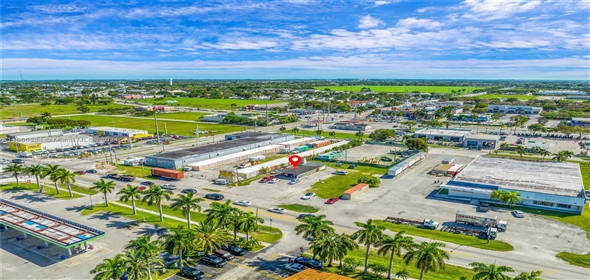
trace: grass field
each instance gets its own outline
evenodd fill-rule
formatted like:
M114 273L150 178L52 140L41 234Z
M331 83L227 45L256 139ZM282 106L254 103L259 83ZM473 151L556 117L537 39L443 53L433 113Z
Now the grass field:
M487 244L487 240L479 239L475 237L462 234L456 234L454 233L435 230L424 229L409 225L397 224L391 222L379 221L375 221L375 223L385 226L388 230L396 232L404 230L409 235L418 236L453 243L460 245L474 247L482 249L498 251L510 251L515 250L513 246L504 242L496 240L491 240Z
M197 121L201 117L207 115L211 115L209 114L204 113L188 112L181 112L179 113L164 113L158 114L158 119L165 119L184 120Z
M205 108L214 109L232 109L231 104L236 104L237 108L245 106L249 104L255 104L264 105L267 103L269 104L286 103L286 101L270 100L249 100L227 99L214 99L192 98L166 98L162 100L156 100L152 98L148 98L143 101L152 104L167 104L166 101L171 100L175 100L179 103L173 103L169 105L175 105L186 107Z
M511 95L493 94L487 94L485 95L477 96L477 98L488 99L496 98L501 99L516 98L522 100L528 100L536 98L536 96L522 95Z
M86 120L90 121L92 126L106 126L111 127L114 121L114 126L119 128L140 129L144 129L151 133L155 133L155 124L153 120L147 119L133 118L117 116L71 116L70 119L75 120ZM166 131L170 134L193 136L196 128L196 123L173 121L162 121L158 121L159 132L162 133ZM213 124L199 124L199 131L207 131L211 133L220 134L244 130L245 127L240 126Z
M582 266L580 267L590 268L590 253L584 254L583 255L575 254L567 252L562 252L558 254L557 253L557 257L562 259L567 262L573 265Z
M382 86L360 85L356 85L352 86L327 86L315 87L315 89L322 90L328 88L333 91L352 91L356 92L360 91L364 87L369 88L375 92L394 92L401 93L417 91L424 93L451 93L451 90L459 91L460 90L465 89L465 93L472 93L472 91L479 88L468 87L448 86Z
M284 208L284 209L296 212L305 213L316 213L319 209L310 206L299 204L287 204L285 205L277 205L277 207Z
M370 166L365 166L357 165L357 167L353 170L359 171L365 173L376 174L383 175L387 173L388 169L388 168L384 166L383 168L376 167ZM339 167L336 166L336 163L319 161L314 160L314 162L320 163L333 168L338 169L349 171L348 166L349 168L349 164L345 164Z
M16 185L16 183L10 183L0 186L0 191L5 192L24 191L37 192L38 190L36 183L34 183L34 178L32 181L33 183L26 184L21 181L20 185ZM80 195L73 192L73 197L70 197L68 190L60 187L60 194L57 194L54 186L48 186L43 184L41 185L44 190L44 194L50 197L67 200L72 199L83 197Z
M308 192L312 192L316 193L316 196L322 198L326 199L334 197L340 197L343 192L356 185L357 185L357 181L364 173L353 171L349 171L347 175L335 175L325 180L322 180L313 184L311 188L305 191Z
M282 238L283 235L281 230L275 227L266 226L262 225L258 225L258 230L259 231L250 233L251 237L256 240L270 244L272 244L278 241Z
M0 114L0 119L15 118L19 118L22 112L22 117L28 117L40 115L45 112L50 112L53 116L58 115L77 113L80 113L80 111L76 109L80 106L74 104L64 105L56 105L42 106L38 103L33 103L29 104L15 104L8 106L2 108L2 112ZM86 105L90 108L90 112L98 112L98 110L103 109L111 108L132 107L127 105L113 104L107 105Z

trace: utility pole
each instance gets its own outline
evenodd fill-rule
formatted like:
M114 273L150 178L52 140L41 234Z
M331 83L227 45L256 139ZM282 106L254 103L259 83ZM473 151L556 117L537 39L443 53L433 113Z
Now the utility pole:
M154 111L154 118L156 131L157 141L157 145L161 144L160 143L160 139L158 126L157 117L157 111L158 110Z
M165 121L164 125L165 131L165 135L168 135L167 130L167 124Z
M268 102L266 102L266 126L268 126L268 120L269 122L268 117Z
M199 144L199 133L198 122L196 125L196 132L195 130L196 136L196 145L198 148Z

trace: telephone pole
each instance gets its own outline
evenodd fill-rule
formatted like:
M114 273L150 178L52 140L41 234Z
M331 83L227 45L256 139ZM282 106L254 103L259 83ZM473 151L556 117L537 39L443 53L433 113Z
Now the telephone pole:
M156 132L157 141L157 145L161 144L160 143L160 139L158 126L157 117L157 111L158 110L154 111L154 117Z
M196 125L196 132L195 130L196 136L196 145L198 148L199 144L199 133L198 122Z

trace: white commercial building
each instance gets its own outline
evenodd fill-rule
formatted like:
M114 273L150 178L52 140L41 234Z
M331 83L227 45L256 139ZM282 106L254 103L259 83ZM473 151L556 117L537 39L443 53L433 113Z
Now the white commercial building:
M424 137L430 140L437 141L441 140L455 142L464 142L466 138L469 134L473 132L472 130L456 129L442 129L424 128L426 129L419 130L414 133L414 138L419 138Z

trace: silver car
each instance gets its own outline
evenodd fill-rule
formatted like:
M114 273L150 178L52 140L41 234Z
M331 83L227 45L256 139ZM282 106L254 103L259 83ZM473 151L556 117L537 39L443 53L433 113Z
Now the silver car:
M242 206L250 206L251 204L251 202L244 200L236 200L238 201L234 201L234 204Z
M515 217L519 218L523 218L525 217L525 213L519 210L516 210L511 212Z
M274 207L270 208L267 210L270 212L281 214L287 213L286 212L286 210L282 208Z

